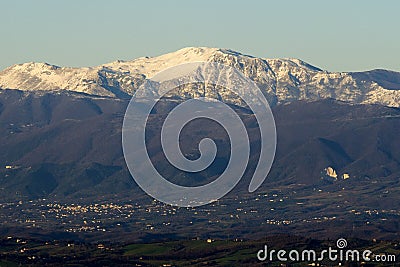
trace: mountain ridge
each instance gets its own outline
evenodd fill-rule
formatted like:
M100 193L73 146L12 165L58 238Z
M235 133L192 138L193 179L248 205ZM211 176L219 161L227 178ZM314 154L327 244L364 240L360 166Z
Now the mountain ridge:
M400 73L392 71L379 69L362 72L331 72L321 69L299 59L289 58L276 59L258 58L228 49L200 47L189 47L155 57L142 57L128 61L119 60L97 66L80 68L62 67L45 63L37 63L33 62L14 65L7 68L0 72L0 88L9 89L31 90L38 91L67 90L94 95L121 98L130 98L144 81L159 72L170 67L180 64L198 61L210 61L228 65L236 68L257 84L272 105L281 104L298 100L316 100L330 98L356 104L378 104L393 107L400 107ZM219 97L225 102L237 104L233 96L227 91L218 91ZM195 88L191 87L183 90L186 96L196 96Z

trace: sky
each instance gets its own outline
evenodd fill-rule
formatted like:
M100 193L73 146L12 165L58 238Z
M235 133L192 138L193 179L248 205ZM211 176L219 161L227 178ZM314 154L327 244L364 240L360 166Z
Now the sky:
M33 61L38 62L46 62L57 65L77 67L98 65L119 59L130 60L143 56L156 56L190 46L200 46L228 48L250 55L266 58L298 58L328 71L359 71L380 68L400 71L400 1L356 1L313 1L309 0L297 1L237 1L209 0L197 1L171 0L167 1L93 0L82 1L72 0L64 1L58 0L2 0L0 4L0 70L14 64Z

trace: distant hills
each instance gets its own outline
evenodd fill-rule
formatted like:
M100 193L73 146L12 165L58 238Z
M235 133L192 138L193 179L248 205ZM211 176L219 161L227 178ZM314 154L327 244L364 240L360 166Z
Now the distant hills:
M1 144L0 165L0 193L3 199L21 197L34 198L55 195L59 197L90 194L118 192L129 190L136 187L127 170L122 152L121 141L122 119L129 100L99 97L66 91L55 94L51 92L29 92L17 90L0 90L0 140ZM325 168L331 166L338 174L349 173L351 182L367 179L397 179L400 175L400 141L397 137L400 130L400 109L376 105L355 105L328 99L315 101L298 101L284 105L279 105L273 108L278 134L278 142L276 158L268 178L264 184L264 190L271 184L319 184ZM175 182L190 185L202 184L217 177L223 170L229 158L229 140L219 128L201 121L193 126L200 130L190 132L190 136L183 135L182 149L187 154L196 157L198 141L207 136L217 137L219 141L217 160L206 170L194 175L181 172L168 164L159 146L159 126L157 122L176 102L166 102L149 119L149 151L155 164L161 172ZM248 127L252 146L250 165L244 180L249 179L258 161L259 139L258 129L253 117L244 109L233 106Z

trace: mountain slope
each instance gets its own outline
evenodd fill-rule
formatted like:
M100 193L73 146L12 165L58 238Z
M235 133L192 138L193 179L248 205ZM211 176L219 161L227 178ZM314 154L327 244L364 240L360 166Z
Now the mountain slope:
M144 57L129 61L118 61L94 67L84 68L74 68L60 67L43 63L27 63L12 66L0 72L0 88L27 90L67 90L102 96L108 96L120 98L129 98L147 77L148 79L158 72L178 64L197 61L210 61L222 63L237 68L252 80L256 82L272 105L299 100L315 100L331 98L352 103L374 104L396 107L400 107L400 73L382 70L376 70L365 72L339 73L324 71L297 59L272 59L258 58L241 54L232 50L200 47L190 47L156 57ZM237 103L234 96L226 91L221 91L222 99L229 103ZM187 97L196 95L195 88L186 88L184 92Z
M3 199L24 197L32 198L51 195L64 196L79 194L106 194L112 192L122 192L136 188L127 170L122 152L121 141L122 120L128 101L111 98L95 97L69 92L55 94L47 92L25 92L17 90L1 90L0 95L0 141L1 145L0 162L0 194ZM350 173L350 181L357 183L368 177L375 179L398 179L400 172L400 142L397 136L400 129L400 109L374 105L352 105L331 100L321 100L314 102L299 101L289 104L276 106L273 110L276 121L278 136L277 154L268 179L263 185L265 190L273 183L284 184L299 183L315 185L320 182L321 173L327 166L332 166L339 174ZM216 177L224 170L229 156L229 143L219 127L206 122L199 122L188 136L183 132L182 150L191 155L197 156L198 141L207 136L217 139L218 150L217 161L203 172L190 176L168 164L159 146L159 121L165 114L165 109L161 108L149 119L149 152L156 165L164 175L179 183L185 182L189 185L200 184ZM243 110L237 109L238 113L243 119L249 130L250 141L253 145L249 168L239 189L246 191L259 156L257 149L259 138L254 118ZM167 108L177 104L166 101Z

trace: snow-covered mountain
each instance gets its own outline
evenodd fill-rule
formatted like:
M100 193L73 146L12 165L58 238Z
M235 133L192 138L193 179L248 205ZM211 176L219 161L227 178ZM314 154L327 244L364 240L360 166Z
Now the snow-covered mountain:
M44 63L26 63L11 66L0 72L0 88L27 90L70 90L95 95L122 98L131 96L145 79L151 77L158 72L181 63L200 61L213 61L232 66L238 69L251 79L256 82L272 105L301 100L313 100L331 98L352 103L373 103L395 107L400 107L400 73L386 70L374 70L366 72L331 72L325 71L297 59L274 59L258 58L246 55L227 49L196 47L190 47L156 57L143 57L129 61L118 61L94 67L76 68L60 67ZM238 103L236 96L224 89L219 89L214 96L231 103ZM187 97L199 95L194 86L182 89L178 92Z

